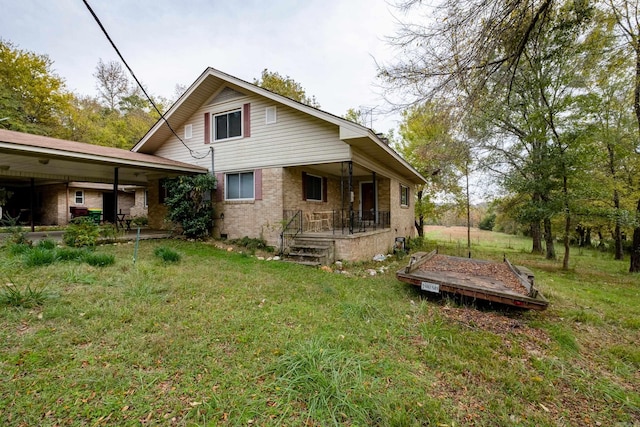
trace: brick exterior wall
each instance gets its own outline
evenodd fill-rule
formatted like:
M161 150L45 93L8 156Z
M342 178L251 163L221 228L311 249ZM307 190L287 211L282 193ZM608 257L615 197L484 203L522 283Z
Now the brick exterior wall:
M214 218L213 237L235 239L247 236L253 238L264 238L270 246L279 247L283 214L283 210L300 210L304 211L337 210L341 209L340 179L327 178L327 202L304 201L302 195L302 173L306 169L298 167L262 169L262 199L251 201L222 201L214 203ZM390 212L391 221L390 228L351 235L339 235L334 238L336 259L351 261L370 259L377 254L392 251L396 237L415 237L413 195L410 193L410 207L400 207L400 184L397 180L376 176L378 191L378 210ZM148 188L148 217L150 227L154 229L170 229L175 227L165 221L166 206L159 204L159 182L156 180L151 182ZM354 180L353 185L355 194L354 209L359 209L359 198L360 180ZM371 181L370 177L361 181Z
M134 218L137 217L141 217L148 216L148 208L145 204L145 193L146 189L139 188L135 190L134 201L133 205L129 209L129 215Z

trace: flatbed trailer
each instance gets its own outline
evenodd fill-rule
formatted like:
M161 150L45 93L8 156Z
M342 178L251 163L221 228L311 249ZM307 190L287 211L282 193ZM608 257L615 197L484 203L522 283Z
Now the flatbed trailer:
M490 261L440 255L435 250L429 253L419 252L411 256L409 263L406 267L397 271L396 276L398 280L417 286L424 291L439 294L452 294L514 306L527 309L544 310L548 307L548 302L540 292L534 287L534 275L528 268L520 266L514 266L505 258L504 263L495 263ZM457 264L461 266L463 271L448 271L438 268L429 269L427 265L439 262L443 264ZM491 270L491 266L505 272L512 277L501 277L489 274L474 274L473 270Z

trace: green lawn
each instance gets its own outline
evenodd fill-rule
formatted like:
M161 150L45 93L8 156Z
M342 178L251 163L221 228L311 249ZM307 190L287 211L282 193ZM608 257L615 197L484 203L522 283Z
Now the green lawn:
M530 266L544 295L551 301L546 312L523 312L483 306L478 310L453 299L428 298L393 276L408 258L378 263L345 265L348 275L274 261L216 248L213 244L173 241L143 241L133 264L134 244L99 246L95 252L115 256L115 263L99 268L80 261L58 261L46 266L26 266L27 254L0 249L0 284L12 283L1 292L0 313L0 425L233 425L528 426L639 425L640 414L640 277L625 273L626 263L616 263L605 253L576 250L571 272L560 272L560 264L529 255L518 245L473 247L474 256L500 260L505 253L515 263ZM441 252L456 254L460 245L446 239L426 242L425 248L438 245ZM157 254L159 246L179 253L179 261L165 263ZM23 300L8 298L7 289L24 296ZM369 267L383 272L371 277Z

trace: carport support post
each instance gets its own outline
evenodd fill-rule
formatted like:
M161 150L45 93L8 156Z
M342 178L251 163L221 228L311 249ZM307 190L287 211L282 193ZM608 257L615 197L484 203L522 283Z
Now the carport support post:
M113 189L114 199L113 207L114 205L113 216L113 220L116 226L117 229L119 226L117 219L118 207L118 176L119 168L115 166L114 171L114 185Z
M34 201L35 189L35 182L34 178L30 178L30 220L31 232L35 232L34 221L34 209L35 205Z

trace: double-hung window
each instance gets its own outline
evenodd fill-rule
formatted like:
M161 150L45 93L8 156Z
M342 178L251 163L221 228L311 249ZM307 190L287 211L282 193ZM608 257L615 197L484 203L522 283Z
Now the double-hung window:
M409 205L409 187L402 185L400 185L400 205L403 206L408 207Z
M305 199L315 201L323 201L323 181L322 177L306 174L305 187Z
M225 187L227 200L251 200L255 198L254 191L255 186L254 181L254 172L242 172L238 173L226 174L226 183Z
M242 131L243 127L242 118L242 109L239 109L219 114L213 116L213 121L214 141L218 141L233 138L242 137Z
M75 204L79 205L83 205L84 203L84 192L81 190L79 190L75 192Z

